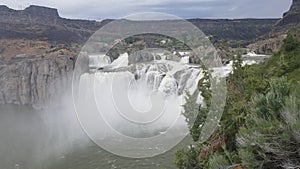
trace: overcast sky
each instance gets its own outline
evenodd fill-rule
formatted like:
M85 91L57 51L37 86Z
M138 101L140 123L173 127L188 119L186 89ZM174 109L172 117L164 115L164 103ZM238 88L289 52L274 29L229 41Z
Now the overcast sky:
M277 18L281 17L283 13L289 9L292 0L1 0L0 4L3 4L15 9L23 9L31 4L57 8L61 16L69 18L92 19L119 18L133 13L142 12L160 12L172 14L184 18Z

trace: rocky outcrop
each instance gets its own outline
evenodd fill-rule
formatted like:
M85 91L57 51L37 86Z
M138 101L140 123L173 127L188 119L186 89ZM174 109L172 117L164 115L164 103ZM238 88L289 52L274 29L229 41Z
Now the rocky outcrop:
M12 58L8 61L0 60L0 103L5 104L9 103L21 105L30 105L36 108L40 108L47 107L48 103L54 102L57 98L61 97L66 89L70 88L72 73L74 65L74 59L67 56L47 57L45 58L41 56L29 56L24 55Z
M53 8L44 7L33 5L32 5L28 7L23 11L26 15L26 13L29 15L34 16L47 17L54 18L58 18L59 16L57 9Z
M27 23L28 22L32 23L55 24L56 20L60 19L57 9L44 7L36 6L33 5L28 7L23 10L14 10L7 7L1 4L0 9L0 21L8 23L23 22Z
M265 54L270 55L279 51L283 43L283 40L286 38L286 34L281 34L283 35L278 35L278 36L263 40L261 40L253 44L249 45L248 46L248 50L251 51L252 51L258 54Z
M147 62L151 61L155 59L155 57L151 52L145 51L138 51L136 52L135 52L129 55L128 60L129 64L139 63L143 62Z

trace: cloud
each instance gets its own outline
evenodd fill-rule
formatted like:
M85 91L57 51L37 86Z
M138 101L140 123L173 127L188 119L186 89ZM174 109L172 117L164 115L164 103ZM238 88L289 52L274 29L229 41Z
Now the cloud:
M283 12L287 11L292 1L256 0L138 0L140 1L132 0L84 0L86 1L78 0L2 0L2 3L16 9L24 8L32 4L53 7L58 9L61 16L69 18L95 19L112 18L119 18L133 13L142 12L161 12L168 13L185 18L277 18L282 16Z

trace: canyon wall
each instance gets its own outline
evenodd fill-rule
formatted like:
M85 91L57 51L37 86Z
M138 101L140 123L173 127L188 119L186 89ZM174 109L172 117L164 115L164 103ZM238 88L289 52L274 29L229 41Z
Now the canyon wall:
M74 67L74 59L70 57L62 55L55 57L30 56L25 55L20 57L12 58L10 61L0 60L0 104L8 104L27 105L31 105L36 108L40 108L47 107L48 103L54 101L62 95L66 90L70 89L71 85L72 72Z

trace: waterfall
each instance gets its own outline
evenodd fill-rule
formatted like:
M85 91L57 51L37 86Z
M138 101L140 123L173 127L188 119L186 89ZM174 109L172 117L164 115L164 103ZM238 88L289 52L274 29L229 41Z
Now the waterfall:
M137 57L129 62L130 56L126 53L120 55L117 59L110 61L106 55L99 55L90 57L90 69L95 69L89 73L85 73L80 76L78 99L76 103L77 107L78 117L83 127L91 138L93 140L104 149L118 155L130 157L147 157L167 151L182 140L189 132L185 118L182 114L185 102L186 92L192 93L197 90L198 82L203 76L202 70L199 65L193 65L188 63L189 57L187 52L179 61L172 60L160 52L160 56L150 61L148 57L144 60ZM232 71L232 61L230 64L220 67L211 68L212 76L225 77ZM199 93L197 100L197 104L202 104L203 99Z
M121 55L115 60L111 62L106 55L93 55L90 59L90 68L95 70L85 73L80 76L78 100L76 101L79 120L92 139L104 141L99 143L103 148L120 155L125 155L118 151L125 146L117 148L119 142L126 143L128 147L134 147L135 152L148 153L144 149L151 149L153 154L160 153L169 149L173 145L181 141L188 134L188 127L182 114L185 95L185 91L194 92L197 87L196 81L202 77L201 70L186 63L169 60L165 60L163 56L149 62L133 63L128 62L128 54L126 53ZM141 146L132 145L137 139ZM165 136L159 140L154 140L161 135Z

